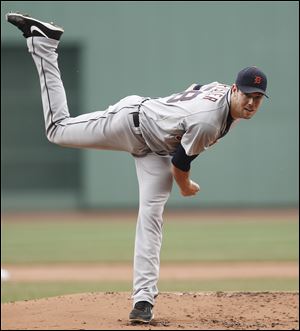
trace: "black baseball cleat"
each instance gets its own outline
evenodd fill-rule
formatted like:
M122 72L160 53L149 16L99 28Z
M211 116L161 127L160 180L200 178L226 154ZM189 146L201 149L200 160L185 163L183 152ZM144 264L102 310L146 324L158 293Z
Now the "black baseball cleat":
M130 313L129 318L130 322L135 323L150 323L154 316L152 312L153 305L146 301L140 301L135 304L134 308Z
M23 37L27 38L35 36L44 37L51 39L59 40L64 31L62 28L52 23L46 23L35 19L26 14L22 14L17 12L15 13L6 13L6 20L10 23L14 25L23 32Z

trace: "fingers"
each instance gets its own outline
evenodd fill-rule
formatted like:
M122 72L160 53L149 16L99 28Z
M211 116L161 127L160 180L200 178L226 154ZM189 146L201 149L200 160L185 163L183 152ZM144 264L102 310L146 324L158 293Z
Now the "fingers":
M182 190L181 193L184 196L194 196L200 191L200 187L197 183L191 182L191 183L190 187L186 190Z

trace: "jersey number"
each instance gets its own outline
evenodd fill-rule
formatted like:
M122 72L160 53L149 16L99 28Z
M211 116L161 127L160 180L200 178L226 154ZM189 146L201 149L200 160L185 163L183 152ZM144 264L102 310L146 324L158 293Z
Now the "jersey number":
M191 90L189 91L185 91L177 94L173 97L167 100L167 103L172 103L180 101L185 101L190 100L196 97L203 92L199 91L200 90Z

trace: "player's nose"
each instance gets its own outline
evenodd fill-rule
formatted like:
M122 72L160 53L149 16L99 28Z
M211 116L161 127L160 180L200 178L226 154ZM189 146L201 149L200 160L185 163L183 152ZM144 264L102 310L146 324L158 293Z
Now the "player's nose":
M251 97L249 97L247 101L248 101L247 104L247 108L248 106L251 110L254 104L254 99Z
M252 105L254 101L253 98L254 97L249 97L248 100L248 104L251 105Z

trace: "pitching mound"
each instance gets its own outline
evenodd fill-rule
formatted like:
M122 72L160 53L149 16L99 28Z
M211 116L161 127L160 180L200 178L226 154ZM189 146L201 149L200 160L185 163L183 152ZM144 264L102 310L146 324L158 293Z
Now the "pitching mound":
M131 325L128 321L128 315L131 309L132 302L129 293L123 292L116 293L112 292L100 293L79 294L55 297L37 300L23 301L1 304L1 329L10 330L70 330L74 329L85 330L171 330L193 329L202 330L264 330L294 330L299 329L298 310L299 293L285 292L246 292L188 293L161 293L157 299L154 311L155 318L150 325Z

